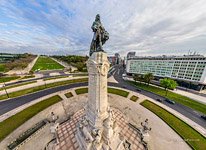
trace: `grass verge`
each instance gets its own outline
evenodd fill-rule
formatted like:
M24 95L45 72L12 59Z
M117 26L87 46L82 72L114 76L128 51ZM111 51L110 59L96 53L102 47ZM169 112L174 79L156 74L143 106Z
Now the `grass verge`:
M35 104L14 115L7 119L2 122L0 122L0 141L1 141L8 135L28 120L43 110L52 105L62 100L58 95L56 95Z
M115 94L120 96L127 97L129 93L129 92L123 90L112 88L108 88L108 93ZM75 91L77 95L82 94L88 93L88 88L78 88L80 89L76 89Z
M0 77L0 83L7 82L18 79L19 78L21 77L19 76L9 76L5 77Z
M128 81L129 83L134 85L137 86L137 87L147 91L152 92L159 95L172 100L186 106L191 108L204 114L206 114L206 105L189 98L185 96L179 94L173 93L175 92L168 91L168 95L166 97L165 92L165 90L158 87L157 87L150 85L149 86L144 84L141 84L136 82L136 83L132 81Z
M57 82L48 84L35 87L22 90L10 93L9 92L9 97L12 98L28 94L36 92L42 90L54 87L65 85L76 83L85 82L89 81L88 80L88 78L83 78L79 79L74 79L70 80L62 81ZM0 98L0 100L6 99L8 98L6 94L5 95L1 95Z
M154 103L147 100L144 101L140 103L140 104L146 108L151 111L159 117L171 127L175 132L179 134L186 143L192 148L198 150L205 150L206 148L206 138L203 136L198 132L186 123L166 110L159 106L155 104Z
M130 97L130 101L131 100L135 102L140 98L134 95Z
M28 75L21 78L22 79L34 78L36 76L34 75Z
M29 82L21 83L13 85L7 86L6 85L6 89L14 88L17 87L29 84L36 83L38 81L31 81ZM0 92L2 90L4 90L4 88L0 88Z
M78 95L88 93L88 88L77 88L79 89L75 89L76 94Z
M43 79L44 81L56 79L64 78L68 78L70 76L54 76L56 77L51 77Z
M68 98L73 97L73 94L70 92L69 92L64 95Z
M119 89L113 88L108 88L108 93L114 94L125 97L127 98L129 94L129 92Z
M80 74L74 74L71 76L75 77L84 76L88 76L88 74L84 74L78 73Z

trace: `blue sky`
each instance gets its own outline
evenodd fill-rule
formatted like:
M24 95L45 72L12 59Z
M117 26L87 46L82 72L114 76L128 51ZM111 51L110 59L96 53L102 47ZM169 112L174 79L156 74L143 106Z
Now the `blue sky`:
M71 54L84 55L88 54L90 44L93 34L91 28L92 23L97 13L101 14L101 20L105 28L110 34L110 38L103 47L111 55L117 52L122 55L126 55L128 51L136 51L136 55L144 56L145 55L178 55L187 54L189 50L201 54L206 55L206 4L205 0L0 0L0 52L22 53L27 52L39 54L60 54Z

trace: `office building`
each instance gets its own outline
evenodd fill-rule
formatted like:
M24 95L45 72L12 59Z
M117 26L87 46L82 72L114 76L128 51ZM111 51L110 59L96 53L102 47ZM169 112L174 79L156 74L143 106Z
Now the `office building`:
M165 56L151 57L140 57L134 56L127 59L126 68L127 75L128 74L138 74L153 73L154 76L158 79L164 78L166 77L174 79L178 81L179 85L185 86L196 90L202 90L206 89L206 58L202 55L194 55L172 56L167 56L163 55Z

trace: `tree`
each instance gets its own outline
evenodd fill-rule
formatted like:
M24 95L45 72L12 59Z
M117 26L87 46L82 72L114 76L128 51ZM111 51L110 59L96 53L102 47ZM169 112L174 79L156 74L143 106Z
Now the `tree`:
M142 74L140 74L139 79L141 85L141 82L144 82L144 75Z
M32 71L31 69L29 72L30 75L33 75L34 73L33 69Z
M135 82L138 80L139 80L139 75L137 74L133 74L133 78Z
M140 85L143 80L144 82L144 75L140 74L135 74L134 73L133 78L135 82L138 81L140 82Z
M160 80L160 85L165 88L166 93L165 94L167 97L168 89L172 89L172 90L176 88L177 84L177 82L173 80L168 78L165 78Z
M72 72L72 68L71 67L67 70L71 73Z
M154 77L152 73L148 73L144 75L144 81L149 85L151 81L152 79L153 81Z
M85 66L85 64L81 62L77 62L76 65L76 66L78 70L79 71L83 71L83 69Z

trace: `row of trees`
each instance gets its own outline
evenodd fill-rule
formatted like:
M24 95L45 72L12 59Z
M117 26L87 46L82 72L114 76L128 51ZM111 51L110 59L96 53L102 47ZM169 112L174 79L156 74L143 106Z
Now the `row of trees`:
M14 69L23 69L27 67L29 63L33 61L33 59L37 56L28 54L22 54L22 56L18 59L14 60L10 62L4 63L5 69L5 71L8 71Z
M152 79L153 81L154 77L152 73L148 73L146 74L142 75L144 74L135 74L133 75L133 79L136 81L134 82L139 81L140 83L144 82L148 84L149 85Z
M133 78L135 82L139 81L141 85L142 82L147 84L148 86L154 78L153 74L152 73L148 73L146 74L135 74L134 73ZM164 88L166 92L165 94L167 95L168 91L168 89L174 90L177 86L178 85L177 82L169 78L165 78L160 80L160 85Z

